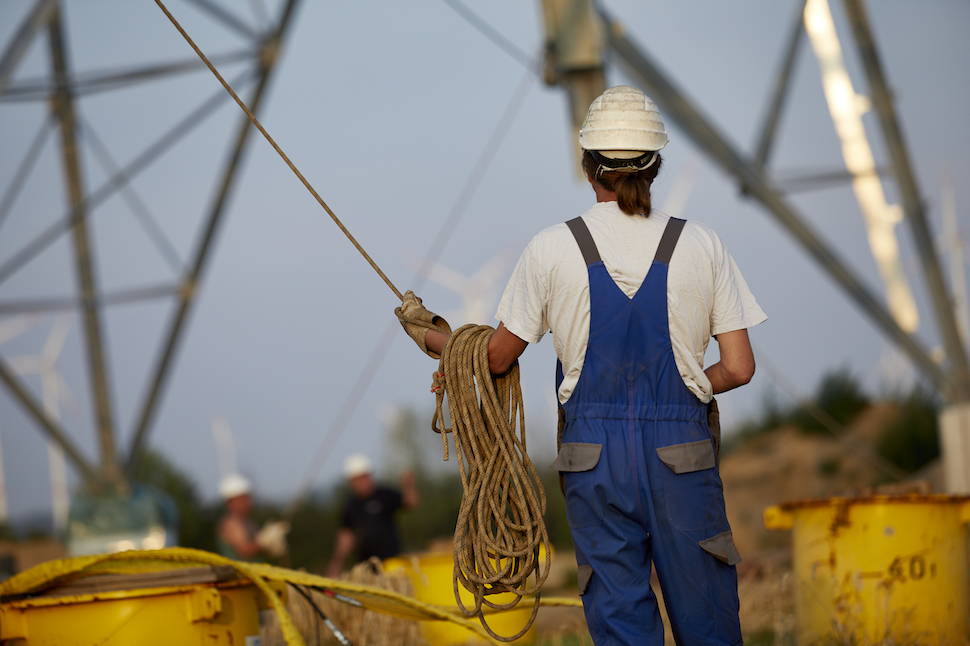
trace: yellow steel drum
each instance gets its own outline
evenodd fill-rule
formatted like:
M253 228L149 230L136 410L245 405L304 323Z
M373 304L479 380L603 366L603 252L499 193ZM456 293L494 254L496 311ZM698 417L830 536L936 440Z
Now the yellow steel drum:
M21 646L61 646L66 644L81 646L169 646L174 645L223 646L258 646L260 630L259 621L258 590L247 583L200 584L121 590L60 596L44 596L0 604L0 643Z
M970 520L970 497L942 495L875 496L864 498L840 498L791 502L764 510L765 527L792 531L793 559L798 644L803 645L823 643L959 646L970 644L970 562L967 524Z
M424 602L449 607L455 607L453 584L453 555L449 553L429 553L389 559L383 563L387 573L400 572L407 576L413 587L414 597ZM421 635L426 642L435 646L446 646L489 643L462 627L445 621L422 621L421 626ZM524 603L522 608L495 614L485 614L488 624L498 635L513 635L520 631L531 615L533 605ZM510 643L526 646L535 643L535 628L531 627L521 638ZM514 599L514 594L506 593L489 597L494 603L506 603ZM472 595L459 586L463 603L468 607L473 605ZM539 557L545 559L543 550Z

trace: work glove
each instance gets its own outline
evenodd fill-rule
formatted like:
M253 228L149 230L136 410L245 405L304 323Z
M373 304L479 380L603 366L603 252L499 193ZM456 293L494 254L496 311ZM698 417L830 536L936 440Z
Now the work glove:
M287 552L287 544L286 537L290 529L290 523L283 521L268 522L255 536L255 541L265 552L274 557L282 557Z
M401 305L393 310L404 330L416 343L421 350L434 359L439 359L440 355L434 354L427 349L425 342L425 334L430 328L449 335L452 331L450 326L445 319L425 308L421 298L418 297L409 289L404 295Z

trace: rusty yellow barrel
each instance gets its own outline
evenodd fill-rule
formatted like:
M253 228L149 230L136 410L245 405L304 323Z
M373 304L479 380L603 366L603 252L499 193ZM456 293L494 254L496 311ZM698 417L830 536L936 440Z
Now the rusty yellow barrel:
M137 587L124 583L125 576L102 576L50 591L40 596L4 602L0 607L0 643L22 646L52 646L66 644L109 646L169 646L175 644L194 644L212 646L257 646L259 642L259 592L247 582L212 583L207 568L184 569L174 577L162 572L140 577ZM196 571L204 582L191 582Z
M879 495L862 498L837 498L791 502L765 509L764 518L766 528L792 531L797 635L799 644L835 643L961 646L970 643L970 561L967 525L970 521L970 497L947 495Z
M452 578L453 574L453 555L449 553L428 553L391 559L384 562L386 572L401 572L407 576L412 585L415 597L421 601L453 608L455 604ZM421 625L421 636L427 643L436 646L446 646L487 643L460 626L444 621L423 621ZM531 615L532 607L524 603L522 607L510 611L487 615L488 624L499 635L513 635L520 631ZM535 627L512 643L524 646L535 643ZM496 603L507 603L515 597L510 593L490 597ZM462 588L462 601L470 607L473 603L472 595Z

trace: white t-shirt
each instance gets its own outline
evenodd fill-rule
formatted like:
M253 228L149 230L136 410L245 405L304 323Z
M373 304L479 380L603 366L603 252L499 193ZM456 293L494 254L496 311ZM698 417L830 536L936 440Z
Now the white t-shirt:
M736 264L716 234L704 226L688 220L669 263L667 291L670 335L676 364L687 387L705 404L712 398L712 387L704 372L703 359L711 336L755 326L768 318L755 299ZM563 222L537 233L523 252L502 296L496 316L510 332L530 343L538 342L548 330L552 332L555 351L563 365L564 379L558 393L561 404L568 400L580 376L588 343L590 308L587 267L573 235ZM582 215L611 277L628 297L633 297L650 267L669 217L655 210L649 217L626 215L615 202L601 202Z

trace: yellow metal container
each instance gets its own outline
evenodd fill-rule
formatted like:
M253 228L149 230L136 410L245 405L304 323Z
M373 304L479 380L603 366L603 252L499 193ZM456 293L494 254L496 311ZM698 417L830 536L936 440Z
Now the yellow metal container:
M862 498L839 498L793 502L765 509L764 520L767 529L792 530L797 636L800 645L823 643L961 646L970 643L970 562L967 524L970 520L970 497L943 495L878 496Z
M453 584L453 556L449 553L429 553L409 557L393 558L384 562L385 572L401 572L407 576L412 585L415 597L421 601L448 607L455 607ZM422 621L421 626L421 635L426 642L435 646L451 646L489 643L464 628L446 621ZM506 612L485 615L488 625L499 635L513 635L521 630L531 615L533 606L529 605ZM511 643L527 646L535 642L535 628L531 627L521 638ZM506 603L514 599L514 595L507 593L489 597L494 603ZM470 607L473 603L472 595L460 587L461 598L464 604Z
M59 646L68 644L80 646L170 646L174 644L198 646L256 646L259 642L259 592L249 583L228 584L200 584L112 591L76 595L39 597L0 604L0 643L21 646Z

